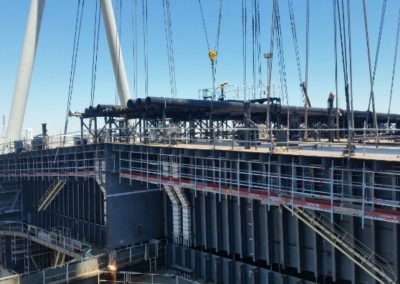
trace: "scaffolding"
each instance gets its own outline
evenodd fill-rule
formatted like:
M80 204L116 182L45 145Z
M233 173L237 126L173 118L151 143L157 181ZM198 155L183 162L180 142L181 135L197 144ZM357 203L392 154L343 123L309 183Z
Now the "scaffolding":
M28 251L27 244L27 240L24 238L16 236L12 236L11 239L11 260L13 263L14 264L18 264L19 262L24 260L24 258Z
M363 224L366 219L400 223L400 215L396 209L400 209L400 173L395 169L383 169L375 170L364 163L361 168L356 167L350 168L342 165L340 160L335 161L329 158L329 164L323 161L318 165L315 160L300 162L292 156L276 157L269 156L268 160L243 158L238 153L231 159L223 151L215 156L197 156L184 150L174 153L144 150L136 150L132 148L118 153L119 160L118 165L120 178L170 187L187 188L193 190L247 198L259 200L269 205L294 204L294 206L319 211L328 212L333 218L333 214L341 214L361 217ZM166 173L166 169L175 167L177 162L180 174L176 176L170 171Z

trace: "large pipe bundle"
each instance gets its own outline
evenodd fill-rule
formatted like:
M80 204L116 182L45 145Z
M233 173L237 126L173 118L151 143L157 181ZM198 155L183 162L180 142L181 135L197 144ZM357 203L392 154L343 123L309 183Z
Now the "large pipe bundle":
M96 108L98 112L99 111L115 111L120 110L123 108L119 105L110 105L98 104Z
M145 105L147 109L181 109L185 111L201 111L217 113L225 113L238 114L244 112L244 102L234 101L214 101L206 100L184 99L169 98L157 97L147 97L145 100ZM259 112L267 112L267 106L265 105L252 103L250 107L252 111Z
M104 116L108 115L115 116L125 116L130 119L135 118L140 118L144 116L151 117L161 117L165 115L170 118L181 120L185 120L193 117L208 119L211 113L214 119L222 118L239 119L243 119L245 112L245 101L212 101L208 100L155 97L147 97L134 100L130 99L127 103L127 108L114 105L97 105L97 107L90 107L85 110L85 117ZM276 103L271 105L271 114L280 116L284 121L288 110L291 116L296 115L304 118L306 110L305 106L279 106ZM268 103L251 102L249 105L250 116L258 121L262 121L268 110ZM322 123L327 122L328 112L326 108L317 108L313 107L308 109L308 116L313 119ZM354 111L354 115L359 124L365 120L367 112L363 111ZM387 118L387 114L383 113L377 113L378 123L386 122ZM391 114L391 121L396 123L400 121L400 115ZM347 114L343 109L338 109L342 117Z

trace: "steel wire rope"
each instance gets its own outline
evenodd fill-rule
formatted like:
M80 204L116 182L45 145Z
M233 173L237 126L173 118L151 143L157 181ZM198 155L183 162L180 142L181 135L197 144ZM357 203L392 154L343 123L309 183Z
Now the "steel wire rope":
M345 12L344 0L341 0L341 12L338 13L339 19L339 25L341 30L341 40L343 44L342 47L342 57L344 60L343 64L346 64L344 65L346 77L345 82L347 86L349 84L348 79L348 59L347 55L348 49L347 41L346 28ZM340 4L337 6L340 7ZM340 24L341 22L342 24L341 26Z
M348 45L349 53L349 87L350 105L350 109L351 115L350 113L351 123L351 127L354 128L354 119L353 98L353 79L352 68L353 70L352 63L352 48L351 41L352 43L351 28L351 18L350 5L350 1L348 0L347 3L347 18L348 26L347 24L348 32L348 39L349 47Z
M258 68L258 83L260 87L259 88L259 96L261 99L262 93L262 73L261 54L261 43L260 39L261 35L261 29L260 10L260 5L259 0L257 0L256 5L256 21L257 27L256 25L257 44L257 48Z
M377 41L377 45L375 54L374 65L372 76L372 81L374 85L376 73L378 60L379 56L380 47L383 30L385 15L387 3L387 0L384 0L382 3L381 15L380 22L378 37ZM368 110L367 114L369 112L372 98L372 94L370 94L370 96L368 106Z
M334 51L335 65L334 69L335 77L335 81L336 101L336 112L335 114L336 118L336 122L337 130L340 126L339 125L339 104L338 83L338 61L337 40L337 12L336 10L337 0L333 0L333 11L334 39ZM337 138L339 138L339 130L338 130L337 131Z
M298 43L296 27L294 13L293 8L293 4L292 0L288 0L289 15L291 28L293 41L294 45L296 61L298 74L300 86L301 95L302 95L304 107L307 104L306 99L301 87L301 84L303 84L302 72L301 68L300 55Z
M370 52L370 44L369 39L368 24L367 11L366 2L367 1L363 0L363 9L364 21L365 33L367 48L368 65L369 69L370 89L370 100L372 104L373 118L373 128L374 128L376 133L375 134L377 139L378 132L377 131L377 123L375 106L374 85L374 79L372 71L371 57ZM367 119L368 117L369 107L367 113Z
M275 25L276 39L276 43L278 52L279 66L281 89L282 98L286 98L287 108L287 138L286 136L287 143L289 143L290 120L289 101L287 85L286 72L284 57L283 46L281 26L280 19L279 5L278 0L273 0L273 6L275 19L274 21Z
M242 54L243 74L243 78L244 98L246 101L247 97L247 87L246 89L247 81L247 2L246 0L242 0L242 50Z
M214 101L215 95L215 81L216 73L217 57L218 53L220 36L222 17L223 4L223 0L220 0L219 5L218 21L217 26L217 30L214 51L211 47L205 22L205 19L201 0L198 0L201 17L204 32L206 40L207 47L209 52L209 57L211 61L211 66L212 78L213 88L212 97Z
M340 8L339 0L336 0L337 17L338 19L339 29L340 41L342 60L342 64L344 80L345 90L346 107L347 127L348 137L347 142L347 146L350 150L351 145L351 141L350 120L350 110L349 91L348 74L347 51L346 53L347 47L347 43L345 37L346 37L345 32L345 27L344 8L344 4L342 0L342 8Z
M144 63L145 83L145 97L149 96L148 95L149 87L149 78L148 57L148 4L147 0L143 0L142 3L142 7L143 27L143 36L144 56Z
M306 5L306 53L305 72L305 77L304 81L307 89L308 91L308 80L309 68L308 70L309 64L309 47L310 21L310 0L307 0Z
M303 104L305 107L305 119L304 123L305 127L304 138L307 139L308 134L308 109L311 105L308 95L307 87L308 81L308 67L309 45L309 1L307 0L306 11L306 48L305 75L305 79L303 82L302 73L300 55L297 34L296 24L292 0L288 0L289 15L291 27L293 41L294 45L297 68L299 78L299 82L300 92L303 100Z
M254 100L256 97L256 88L257 82L261 86L262 82L261 73L261 56L260 33L260 21L259 4L259 0L253 0L252 3L252 70L253 82L252 95ZM261 87L260 88L260 99L262 90Z
M267 115L266 120L267 128L270 129L270 137L272 137L271 130L272 132L272 128L270 116L270 110L271 84L272 74L273 60L274 40L275 36L274 21L275 20L274 9L272 9L271 29L270 46L270 51L267 70L268 74L267 91Z
M166 38L167 52L170 82L170 89L172 97L176 97L177 93L176 83L176 79L174 55L173 45L172 30L172 26L170 10L170 1L168 0L162 0L163 6L164 18L164 22Z
M309 62L309 46L310 16L310 2L311 1L307 0L306 5L306 50L305 73L304 88L306 92L306 96L307 103L305 111L305 126L304 139L307 140L308 138L308 108L311 107L311 104L308 92L308 88Z
M252 99L255 99L255 89L257 77L256 72L256 30L255 25L256 27L255 18L255 4L256 0L253 0L252 3L252 77L253 81L252 92Z
M223 0L220 0L219 11L218 18L217 31L216 38L215 42L216 42L215 48L218 53L219 46L220 34L221 27L222 13L223 4ZM216 62L217 64L217 59Z
M100 18L100 7L101 3L97 1L96 0L95 9L95 16L93 36L92 58L91 79L91 91L90 106L93 106L94 102L95 92L96 83L97 69L98 52L99 40Z
M400 9L399 7L397 26L397 30L396 34L395 47L394 57L392 71L391 83L389 100L387 120L387 129L391 128L390 127L390 122L391 106L392 100L393 90L395 75L397 59L398 49L399 40L400 32Z
M73 91L77 60L79 48L80 37L82 22L84 8L84 4L85 0L79 0L78 3L75 21L74 39L73 44L73 50L70 71L70 75L67 100L66 115L64 129L64 135L66 135L68 128L69 116ZM65 136L64 141L65 143Z

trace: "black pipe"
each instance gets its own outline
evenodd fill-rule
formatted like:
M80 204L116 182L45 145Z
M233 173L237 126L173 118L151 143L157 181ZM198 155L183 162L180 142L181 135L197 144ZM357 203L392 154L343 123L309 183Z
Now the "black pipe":
M136 100L130 99L127 101L127 108L131 109L135 109L137 106Z
M121 108L121 106L117 105L110 105L98 104L96 108L98 110L96 111L112 110L116 110Z
M145 112L148 117L162 117L164 110L168 118L181 119L189 115L196 117L201 117L208 118L211 113L213 117L239 117L244 115L244 101L216 101L193 99L184 99L161 97L146 97L128 101L127 107L130 112L124 114L126 109L120 106L108 105L99 105L97 107L90 107L85 110L85 114L87 117L104 115L104 112L111 112L118 116L126 115L130 118L142 117ZM296 114L304 118L306 109L304 106L300 107L294 106L281 106L278 104L273 104L274 107L279 107L273 109L273 114L279 116L279 108L281 114L286 114L288 110L292 114ZM267 103L258 103L250 102L251 114L257 116L259 121L261 116L267 113L268 109ZM310 118L319 119L327 118L327 112L326 108L317 108L313 107L308 109L308 115ZM354 118L363 122L365 118L365 111L354 111ZM377 113L378 122L384 122L387 118L387 114L383 113ZM400 115L393 114L391 117L394 122L400 120ZM346 117L346 111L342 109L338 109L342 116Z
M140 108L144 106L144 100L140 98L137 98L136 101L136 105L139 109Z

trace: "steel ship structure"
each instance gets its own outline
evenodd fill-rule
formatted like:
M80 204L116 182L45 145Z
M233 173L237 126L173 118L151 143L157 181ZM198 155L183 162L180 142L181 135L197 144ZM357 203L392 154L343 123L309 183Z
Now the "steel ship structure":
M334 108L334 95L327 98L327 108L285 106L279 98L269 96L261 99L231 100L220 98L183 99L163 97L129 98L123 76L116 76L121 105L96 105L71 115L80 120L80 134L48 136L45 123L41 135L28 140L20 140L20 118L16 118L1 149L0 160L0 283L294 283L398 283L400 272L399 226L400 222L400 115ZM120 53L110 1L101 0L112 58ZM44 0L32 0L30 29L39 24ZM26 76L25 68L29 62L22 60L20 76ZM124 66L114 66L116 74L125 74ZM27 32L27 37L37 38L37 34ZM29 89L22 77L21 88ZM25 50L24 54L34 54L34 50Z

